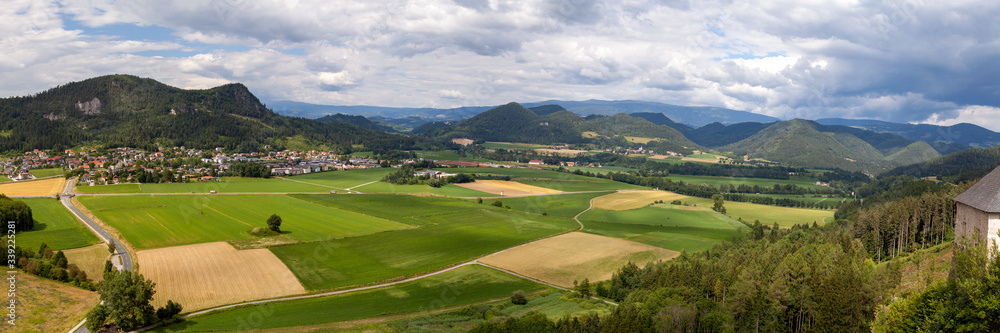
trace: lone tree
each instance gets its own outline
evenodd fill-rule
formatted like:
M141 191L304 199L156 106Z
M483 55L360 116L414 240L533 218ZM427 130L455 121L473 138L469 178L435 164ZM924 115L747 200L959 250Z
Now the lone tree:
M280 232L280 226L282 222L282 218L276 214L272 214L267 220L267 224L270 230L281 233Z
M516 290L512 295L510 299L512 304L520 305L524 305L528 302L525 296L525 295L524 291L520 290Z
M712 196L713 202L714 200L713 210L724 214L726 213L726 209L724 206L724 200L722 195L720 194L716 194Z
M155 319L155 309L150 303L153 297L155 284L151 281L144 278L141 274L124 270L118 271L106 272L100 286L100 298L104 303L104 311L94 309L95 323L102 311L117 326L127 331L147 325Z

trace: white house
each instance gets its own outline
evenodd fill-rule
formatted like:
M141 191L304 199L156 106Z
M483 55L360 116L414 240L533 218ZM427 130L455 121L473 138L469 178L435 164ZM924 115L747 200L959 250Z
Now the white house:
M955 226L955 236L956 242L964 236L970 237L976 241L986 241L994 246L1000 246L1000 237L998 233L1000 229L1000 166L991 172L966 191L954 198L956 203Z

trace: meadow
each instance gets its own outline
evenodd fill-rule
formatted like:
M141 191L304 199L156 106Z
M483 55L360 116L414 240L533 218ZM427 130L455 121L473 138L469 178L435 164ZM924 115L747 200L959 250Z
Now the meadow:
M23 201L31 207L33 217L36 222L34 230L18 233L16 237L17 245L23 248L37 251L41 243L45 243L54 250L61 250L79 248L99 243L99 239L57 200L49 198L18 198L17 201Z
M313 241L367 234L381 231L410 228L405 224L316 204L284 195L171 195L149 196L138 195L134 196L80 196L79 201L98 217L119 231L138 249L143 249L239 239L253 239L247 232L256 227L266 228L266 219L272 214L278 214L283 220L281 228L284 234L300 241Z
M103 281L103 271L105 263L109 258L110 254L106 243L101 243L81 248L77 248L63 251L69 263L77 265L78 268L86 273L89 279L95 282Z
M103 185L99 186L81 186L77 187L78 192L83 193L196 193L207 194L214 190L220 193L322 193L340 189L318 184L310 184L277 178L248 178L222 177L219 182L164 183Z
M289 180L305 182L314 184L342 189L347 189L371 182L380 180L387 174L396 170L395 168L375 168L371 169L363 169L349 170L331 171L315 173L286 177Z
M544 314L551 320L556 321L564 316L577 317L589 314L605 315L614 310L612 306L597 300L584 300L567 296L567 292L554 290L534 295L528 295L529 301L528 306L520 306L511 304L508 299L484 304L495 310L498 317L521 317L530 311L534 311ZM398 320L386 323L360 323L351 327L343 332L463 332L471 329L478 324L484 321L483 317L465 313L461 310L420 316Z
M788 228L796 224L811 224L815 222L820 225L832 220L834 215L834 210L824 210L795 208L772 206L738 202L725 202L724 207L728 210L726 214L734 218L742 219L745 223L749 224L758 219L762 224L771 225L775 223L784 228ZM685 203L702 207L711 207L713 203L712 199L691 197L680 200Z
M564 172L559 172L546 169L504 168L473 167L456 169L456 172L478 174L511 175L513 180L524 184L548 188L566 192L573 191L592 191L626 189L640 189L644 187L614 181L607 179L590 177ZM594 168L593 172L601 172L599 168Z
M623 239L671 250L692 252L706 250L722 241L727 241L742 232L736 229L721 229L635 224L614 223L597 221L584 221L585 228L583 232Z
M11 327L9 331L5 328L5 332L67 332L83 319L88 311L100 302L98 293L85 290L27 274L17 274L16 292L17 306L15 310L17 317L16 326ZM1 325L10 326L5 320Z
M33 169L29 172L37 178L51 177L56 176L63 176L64 172L63 168L49 168L45 169Z
M589 207L590 199L610 193L608 192L598 192L596 193L583 193L552 195L511 198L499 198L505 206L510 206L515 210L523 211L538 214L546 213L550 216L572 218ZM494 201L489 199L488 204Z
M491 206L483 205L483 209L453 212L411 217L410 220L422 220L419 228L379 233L355 237L318 242L270 247L271 251L285 262L308 290L319 290L338 288L375 282L432 271L530 241L574 229L578 225L570 219L549 217L503 209L485 208ZM383 212L371 211L375 216Z
M618 211L599 209L593 209L580 216L580 221L598 221L614 223L637 224L683 227L720 229L736 229L742 226L739 222L713 215L712 213L692 207L677 206L668 204L658 204L636 209Z
M312 325L447 309L509 297L516 289L530 292L545 289L541 285L480 266L472 265L418 280L381 288L339 295L263 304L195 317L173 325L157 329L153 332L206 332L259 330Z
M474 197L493 196L493 194L465 188L452 184L445 185L439 188L432 187L428 185L398 185L382 182L378 182L356 188L353 190L365 193L392 193L413 194L434 195L456 197Z

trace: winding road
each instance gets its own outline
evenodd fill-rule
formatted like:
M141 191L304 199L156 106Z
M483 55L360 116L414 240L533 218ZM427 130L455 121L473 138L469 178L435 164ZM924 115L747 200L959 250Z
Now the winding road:
M205 309L183 315L181 318L186 318L238 307L276 302L288 301L345 294L391 286L418 280L444 273L462 267L472 265L478 265L499 271L554 288L575 293L573 290L548 283L507 270L480 263L478 258L470 261L450 266L446 268L416 276L402 280L349 289L312 294L300 295L238 303ZM76 178L68 180L65 191L59 197L64 206L80 219L100 238L106 242L113 242L122 259L122 269L133 270L132 258L123 244L104 229L74 206L71 202L73 196L72 187L75 182ZM96 193L92 194L78 194L99 196L105 195L204 195L204 193L128 193L103 194ZM574 221L578 223L578 228L566 232L576 232L584 229L584 224L577 218L593 208L593 197L588 207L573 217ZM481 258L500 253L566 233L555 235L484 255ZM85 326L86 319L70 330L70 333L90 333ZM572 192L555 193L558 194L610 192L611 191L578 191ZM154 328L159 325L155 324L135 331L140 332ZM597 298L606 303L617 307L617 303ZM289 193L258 193L262 194L291 194ZM253 193L224 193L228 194L255 194ZM368 184L363 184L352 188L363 186Z

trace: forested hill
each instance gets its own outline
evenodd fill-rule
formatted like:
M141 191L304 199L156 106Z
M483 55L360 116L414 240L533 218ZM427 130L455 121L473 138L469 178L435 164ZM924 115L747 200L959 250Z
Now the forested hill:
M316 121L327 123L341 123L350 124L370 130L388 132L395 132L396 130L388 126L378 124L363 116L349 115L339 113L325 116L316 119Z
M871 174L875 174L891 168L926 161L941 155L925 142L909 140L895 135L874 132L842 126L824 126L808 120L795 119L776 123L741 141L724 146L718 149L744 155L803 167L838 168L850 171L863 171Z
M0 152L21 152L33 149L63 149L95 141L110 146L126 146L153 149L156 143L202 148L223 147L245 151L260 150L266 144L275 148L305 146L344 150L360 145L370 149L396 149L412 146L412 139L369 130L343 123L323 123L307 119L281 116L268 109L242 84L235 83L204 90L185 90L169 86L153 80L127 75L110 75L62 85L32 96L0 99Z
M669 126L655 124L645 119L621 113L610 116L593 115L583 118L558 106L547 106L528 109L517 103L509 103L477 115L456 125L448 126L440 124L426 131L425 135L448 138L462 137L487 141L526 142L543 144L566 143L588 143L596 140L617 139L622 145L627 144L623 137L639 137L657 140L647 143L647 147L655 146L666 150L681 151L688 149L697 149L699 146L686 138L683 134ZM546 114L540 116L535 110Z

